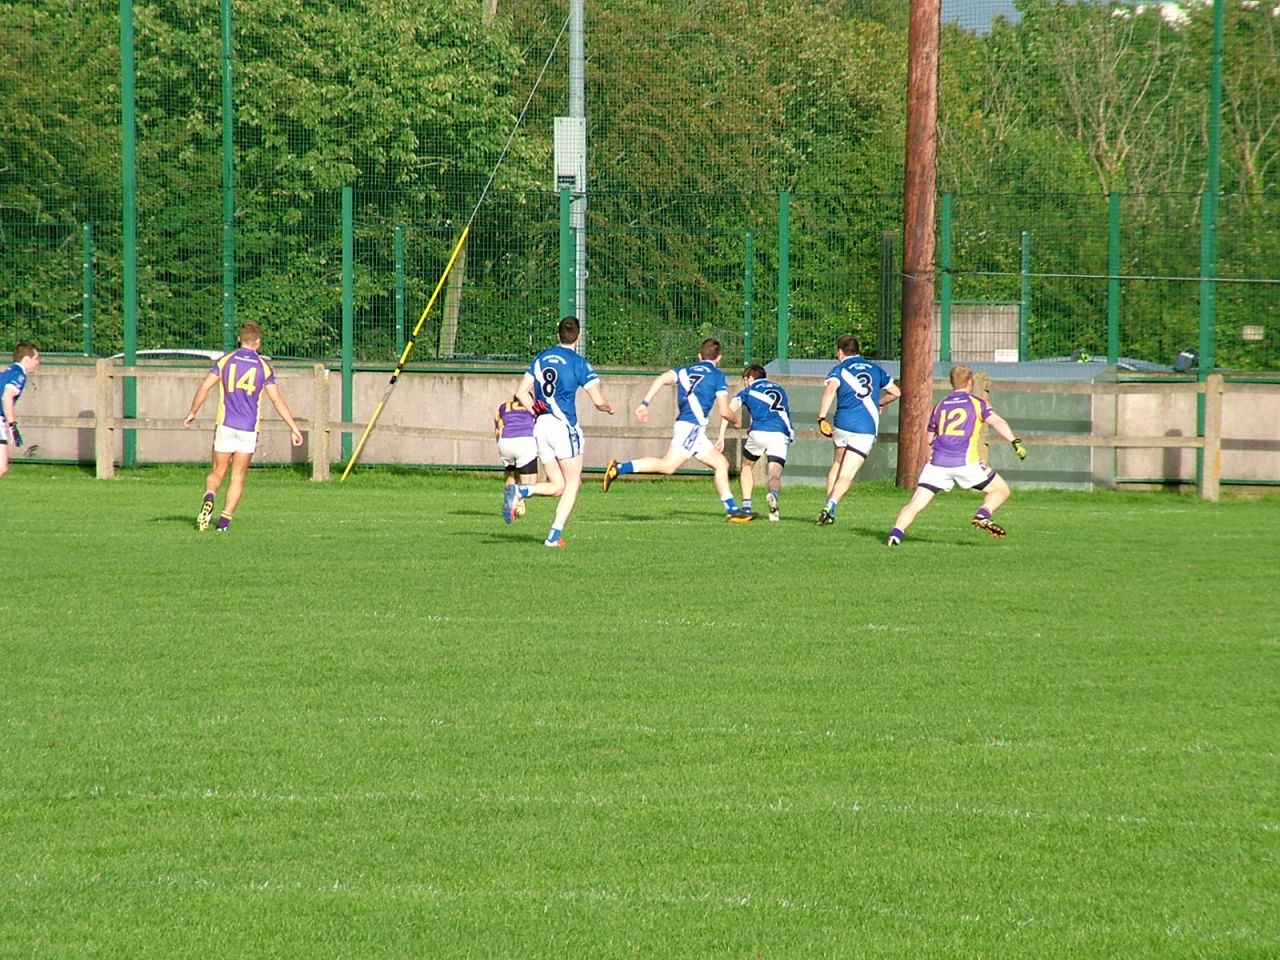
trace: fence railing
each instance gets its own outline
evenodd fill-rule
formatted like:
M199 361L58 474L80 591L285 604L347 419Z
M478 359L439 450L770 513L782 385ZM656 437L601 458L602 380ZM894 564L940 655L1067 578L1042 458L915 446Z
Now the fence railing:
M1116 432L1062 433L1023 433L1023 439L1034 447L1056 447L1203 451L1203 466L1198 472L1198 492L1203 499L1218 500L1222 482L1223 414L1226 383L1223 376L1215 373L1202 382L1151 381L1115 383L1075 383L993 380L989 389L1003 397L1018 393L1089 396L1203 396L1203 430L1200 436L1162 435L1128 435ZM100 480L115 477L121 431L177 431L183 429L182 419L169 417L119 417L125 379L192 381L192 370L146 366L128 367L110 360L101 360L84 372L94 376L94 401L92 415L23 417L23 425L35 428L66 428L92 431L95 474ZM309 440L307 456L313 481L331 480L335 449L334 434L361 434L367 421L330 419L332 372L318 363L311 368L310 418L296 418ZM492 441L491 430L381 423L378 428L379 435L434 441ZM669 425L649 427L632 424L592 427L592 438L651 441L669 438ZM1274 396L1280 393L1276 385L1232 385L1232 391L1261 391ZM266 432L285 432L283 422L265 416L261 428ZM813 388L812 380L780 377L781 384ZM816 430L798 430L797 441L816 441L822 439ZM884 443L896 443L898 435L887 430L879 436ZM729 430L728 439L742 439L745 430ZM934 386L939 392L948 389L946 382L939 379ZM299 383L295 377L291 390L296 392Z

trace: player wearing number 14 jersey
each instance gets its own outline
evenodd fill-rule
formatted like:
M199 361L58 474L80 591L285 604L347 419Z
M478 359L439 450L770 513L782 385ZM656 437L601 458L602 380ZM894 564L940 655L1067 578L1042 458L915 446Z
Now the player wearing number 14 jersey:
M953 391L937 404L930 417L928 433L932 449L930 460L923 468L913 497L901 510L887 540L889 547L900 545L906 530L937 493L952 490L955 486L982 491L984 499L971 522L973 526L998 538L1005 536L1004 528L992 521L992 514L1009 498L1010 490L1003 478L986 464L980 454L981 432L984 424L1012 445L1015 455L1021 460L1027 456L1026 446L1013 433L1007 422L995 412L984 398L972 394L973 372L968 366L956 366L949 372Z
M290 429L292 446L302 446L303 437L277 384L274 370L269 362L258 353L261 343L261 329L255 322L242 325L239 336L240 347L216 361L195 393L183 426L190 429L203 403L216 386L219 392L212 456L212 468L206 479L205 492L196 523L199 530L207 530L213 515L217 493L230 467L231 477L217 529L221 533L227 532L242 494L246 474L257 445L261 395L265 393Z

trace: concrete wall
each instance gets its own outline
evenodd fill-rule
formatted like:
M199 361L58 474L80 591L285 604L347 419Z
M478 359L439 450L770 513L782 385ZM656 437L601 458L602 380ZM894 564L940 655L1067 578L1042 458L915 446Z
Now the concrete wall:
M361 457L362 464L443 464L492 467L498 463L491 431L493 409L512 394L520 378L518 373L408 373L402 375ZM1133 436L1196 436L1195 395L1175 391L1115 396L1004 391L992 398L995 406L1021 434L1090 434ZM1026 463L1018 463L1003 443L991 448L991 464L1010 471L1020 485L1087 487L1127 479L1194 479L1195 450L1112 449L1083 446L1036 447ZM144 425L136 431L139 462L201 462L208 459L216 397L207 402L195 429L183 430L178 425L208 367L167 362L148 364L138 376L138 418L169 422ZM91 364L49 360L32 379L17 408L25 437L39 459L93 461L93 429L38 425L38 417L93 417L96 370ZM604 391L618 412L612 418L594 409L585 395L579 394L579 413L586 438L585 455L588 468L601 468L611 460L665 452L674 415L674 390L665 388L652 403L649 428L636 425L633 412L651 380L650 375L605 375ZM1280 385L1227 385L1224 397L1222 475L1227 480L1280 482ZM787 473L790 483L823 483L831 457L830 443L813 433L822 377L778 377L788 389L796 428L809 436L793 445ZM314 365L280 366L280 385L297 419L308 422L314 415L317 395ZM301 449L289 447L287 434L268 402L265 406L258 462L308 462L310 437ZM354 420L363 425L387 390L388 372L355 374ZM879 442L859 478L892 478L896 464L895 443ZM341 378L329 373L328 420L341 420ZM397 426L475 434L470 437L410 436L395 432ZM897 404L887 410L881 430L897 432ZM341 447L336 434L330 449L336 461ZM731 391L740 385L735 371L729 371ZM121 414L120 390L116 385L115 414Z

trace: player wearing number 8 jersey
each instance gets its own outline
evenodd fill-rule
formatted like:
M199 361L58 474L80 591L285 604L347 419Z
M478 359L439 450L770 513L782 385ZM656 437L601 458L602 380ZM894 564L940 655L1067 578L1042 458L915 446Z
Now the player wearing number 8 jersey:
M564 547L562 533L573 510L580 487L583 464L583 439L578 423L576 396L579 389L585 390L596 408L610 415L615 411L604 397L599 377L588 361L573 349L580 336L580 323L576 317L564 317L557 327L558 344L540 353L533 359L516 392L517 400L528 409L539 412L534 428L538 458L544 465L547 479L541 483L508 487L504 494L503 519L509 523L516 518L524 498L535 496L558 497L559 501L552 527L544 543L547 547Z
M949 372L953 391L935 406L928 425L928 434L932 449L930 460L922 470L917 488L908 504L903 507L887 540L889 546L900 545L906 530L937 493L951 490L954 486L981 491L985 495L982 504L971 521L972 525L998 538L1005 535L1004 529L992 521L992 514L1009 498L1010 490L1003 478L986 464L980 455L981 431L984 424L1010 443L1017 457L1024 460L1027 454L1025 445L1013 433L1007 422L995 412L984 398L972 394L974 372L966 366L956 366Z
M245 476L256 449L261 396L265 393L290 429L292 446L301 446L303 437L277 384L274 370L269 362L258 353L261 343L261 329L256 323L245 323L239 333L239 348L216 361L195 393L183 426L190 428L203 404L216 386L219 392L211 467L201 508L197 518L197 529L207 530L212 516L217 493L230 467L231 477L220 518L217 523L218 533L227 531L242 495Z
M861 357L859 340L850 334L838 338L836 353L837 363L825 380L817 417L821 432L833 440L833 461L827 477L827 501L817 520L819 526L835 523L837 506L849 488L857 472L868 456L877 436L881 411L900 396L901 392L887 372L877 364ZM827 416L833 402L837 405L833 424L828 422Z

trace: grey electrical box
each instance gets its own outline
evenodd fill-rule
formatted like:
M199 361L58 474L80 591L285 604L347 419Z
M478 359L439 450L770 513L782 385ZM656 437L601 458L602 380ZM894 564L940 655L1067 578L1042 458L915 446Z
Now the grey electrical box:
M586 123L584 117L555 117L554 122L554 143L555 189L559 191L566 188L577 194L585 193L586 183Z

